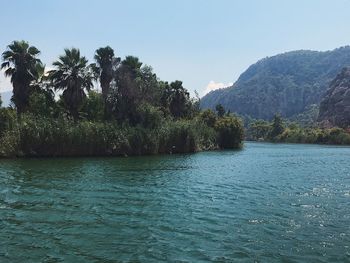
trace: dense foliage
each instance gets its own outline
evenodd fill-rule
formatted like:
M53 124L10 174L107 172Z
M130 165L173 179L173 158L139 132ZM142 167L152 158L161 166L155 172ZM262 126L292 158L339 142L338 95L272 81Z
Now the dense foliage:
M315 108L309 108L314 104L319 105L322 97L326 91L332 79L340 72L343 67L350 65L350 47L346 47L326 52L302 51L295 51L263 59L250 67L243 73L232 87L213 91L201 99L201 107L205 109L207 108L214 109L217 104L221 104L227 109L240 115L246 115L258 119L271 120L276 112L280 112L282 117L290 119L300 118L314 121L317 117L315 117ZM297 116L306 111L308 116Z
M17 111L19 114L25 111L28 105L29 101L30 91L32 83L38 79L38 72L40 72L43 67L40 60L37 57L40 52L36 47L30 46L27 42L23 41L15 41L9 45L7 50L2 53L2 58L3 62L1 65L1 69L5 69L5 76L10 76L13 87L13 95L12 99L16 106Z
M272 122L269 122L261 120L256 121L251 123L247 131L247 137L249 140L266 141L274 142L295 143L327 144L350 145L350 133L348 130L336 127L331 128L309 127L303 127L295 123L287 122L280 117L280 116L276 114Z
M209 110L201 112L199 108L199 99L193 99L180 81L168 82L160 81L150 66L145 65L136 57L128 56L123 60L115 56L114 51L111 47L97 48L94 58L96 62L89 64L88 60L80 54L79 48L65 49L63 54L53 64L54 68L47 73L44 66L37 57L39 50L24 41L14 41L3 54L3 62L2 67L7 69L5 73L10 76L13 84L13 108L0 108L0 157L29 156L118 156L165 153L181 153L224 148L239 148L243 139L243 127L239 118L226 112L223 107L218 107L218 114ZM98 84L102 88L102 94L93 88Z

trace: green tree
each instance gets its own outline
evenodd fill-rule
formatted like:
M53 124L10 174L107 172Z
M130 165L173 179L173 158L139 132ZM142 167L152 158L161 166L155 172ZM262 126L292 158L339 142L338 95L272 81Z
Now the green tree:
M7 50L2 53L2 58L3 62L1 65L1 69L5 69L5 76L11 77L11 81L13 86L13 95L12 100L16 107L18 114L22 113L27 109L29 101L31 83L35 80L37 75L36 71L41 63L40 59L36 57L41 53L36 47L30 46L28 42L24 41L14 41L9 45Z
M145 65L139 71L138 77L136 78L140 93L141 98L144 102L151 103L154 105L160 105L160 100L162 91L157 76L153 71L152 67Z
M169 103L171 95L171 88L168 82L164 81L160 81L159 83L161 90L161 92L160 103L163 108L164 111L168 111L169 114Z
M99 79L102 91L102 94L105 102L110 91L110 85L113 79L115 70L120 62L120 58L116 58L114 54L114 50L111 47L107 46L106 47L102 47L96 50L94 57L96 64L93 64L94 70L97 75Z
M16 117L16 113L14 109L7 107L9 108L0 108L0 138L3 136L4 132L9 130L13 129L14 123L16 123L17 119Z
M80 55L79 49L74 48L70 49L65 49L65 54L60 56L58 61L56 61L52 64L57 68L49 72L49 77L51 80L53 85L56 90L63 90L62 97L66 107L75 121L79 118L79 111L83 103L86 96L85 89L88 91L91 89L92 85L93 75L91 69L88 65L88 61L85 57Z
M215 108L218 116L220 118L224 117L224 116L226 112L225 108L220 104L217 104Z
M210 127L214 127L217 120L217 116L216 115L212 110L208 109L203 111L200 114L200 119L203 120L206 125Z
M283 120L279 114L275 114L272 123L272 128L270 133L270 137L273 138L274 138L279 135L283 133L284 129L285 129Z
M103 120L104 116L104 104L102 94L92 90L88 92L88 95L84 102L82 109L82 111L85 115L86 118L91 121L99 121Z
M170 84L170 89L169 106L170 113L176 118L179 118L186 117L189 112L190 106L190 99L189 92L183 87L182 82L183 81L175 81Z
M143 63L141 62L140 61L138 57L132 56L126 56L126 58L122 61L122 65L125 66L127 66L134 74L138 73L136 72L141 69Z
M269 122L262 120L257 120L249 125L249 129L248 130L251 137L251 139L258 140L263 139L263 140L267 139L268 136L271 131L271 125Z
M112 106L112 111L117 120L122 121L130 122L132 124L136 124L138 120L137 107L141 104L144 99L141 92L140 83L142 80L141 70L142 64L137 57L127 56L121 63L116 72L114 85L111 96L109 99L109 102Z
M29 98L29 101L28 112L32 113L35 115L40 116L44 116L48 117L53 115L54 114L54 110L55 102L53 96L48 92L44 90L37 90L32 92Z
M239 118L232 116L225 116L223 117L218 119L215 125L215 129L217 132L217 140L219 147L225 149L229 149L236 148L240 146L244 137L244 130L242 122Z

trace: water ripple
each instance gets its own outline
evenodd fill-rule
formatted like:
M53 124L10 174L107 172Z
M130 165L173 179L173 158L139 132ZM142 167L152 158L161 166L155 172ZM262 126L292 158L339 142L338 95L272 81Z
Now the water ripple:
M190 155L159 156L128 158L1 160L0 165L0 262L310 262L350 262L350 230L348 226L350 215L349 199L350 193L350 164L347 157L350 153L350 148L301 145L280 145L247 143L243 151L208 152Z

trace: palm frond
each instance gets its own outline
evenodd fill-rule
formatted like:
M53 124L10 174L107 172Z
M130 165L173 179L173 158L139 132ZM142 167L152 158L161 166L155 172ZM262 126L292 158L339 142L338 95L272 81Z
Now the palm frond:
M40 52L36 47L32 46L31 45L28 49L28 53L33 56L35 56L39 54L40 54Z
M10 66L10 62L8 61L6 61L1 64L1 69L8 68Z
M15 68L9 67L9 68L5 70L4 75L7 77L11 77L15 74L16 70Z

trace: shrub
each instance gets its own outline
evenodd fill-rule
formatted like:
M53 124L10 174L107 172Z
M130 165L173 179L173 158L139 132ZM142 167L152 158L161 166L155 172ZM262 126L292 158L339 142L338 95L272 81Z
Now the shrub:
M212 110L208 109L203 111L199 114L200 121L201 120L209 127L214 127L217 120L217 116L216 115Z
M0 157L7 157L5 158L20 156L23 154L20 151L20 134L18 129L15 128L10 130L5 131L3 135L0 139Z
M22 114L20 119L12 118L12 114L6 115L8 120L5 124L0 141L0 157L21 156L116 156L167 153L185 153L218 148L219 142L221 148L232 148L240 145L243 134L241 123L237 118L225 117L216 123L215 129L207 126L205 122L198 118L190 120L169 120L163 119L150 124L147 120L155 120L163 113L156 108L151 107L145 110L145 122L136 126L122 125L115 122L94 122L83 120L77 122L62 116L55 119L49 117L45 118L32 114ZM162 124L154 127L158 123Z
M160 131L160 147L159 151L163 153L178 153L193 152L198 151L196 138L196 134L190 121L184 120L179 120L174 122L169 121Z
M164 113L158 108L146 103L144 103L137 108L139 123L141 125L145 128L154 129L162 125L164 118Z
M217 132L217 142L219 147L225 149L236 148L240 147L242 141L244 136L244 131L242 122L239 118L231 116L227 116L219 119L218 120L215 125L215 129Z
M13 128L17 118L15 110L10 108L0 108L0 138L6 130L9 130Z

